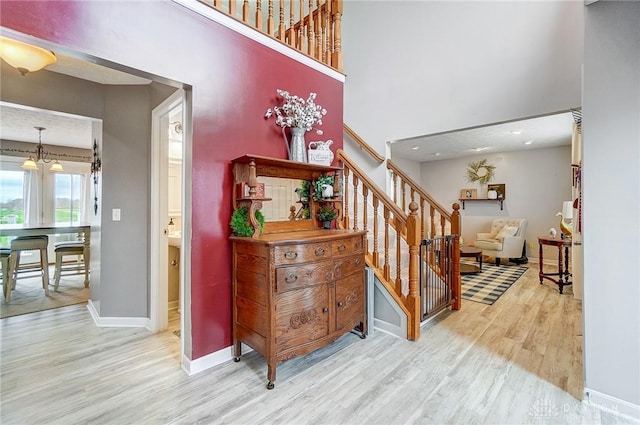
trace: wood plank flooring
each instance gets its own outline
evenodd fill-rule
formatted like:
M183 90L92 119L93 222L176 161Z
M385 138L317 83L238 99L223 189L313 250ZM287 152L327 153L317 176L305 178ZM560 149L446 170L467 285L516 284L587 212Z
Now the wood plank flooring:
M266 363L256 352L244 355L240 363L229 362L189 377L179 367L179 340L171 330L156 334L140 329L95 327L85 306L79 305L1 320L0 376L1 380L0 423L9 424L443 424L570 424L605 424L625 422L580 402L582 391L582 330L581 307L568 290L562 296L551 282L537 283L537 265L533 265L493 306L465 301L460 312L447 312L424 327L421 339L414 343L378 332L362 341L352 333L311 354L285 362L278 368L275 390L266 390Z

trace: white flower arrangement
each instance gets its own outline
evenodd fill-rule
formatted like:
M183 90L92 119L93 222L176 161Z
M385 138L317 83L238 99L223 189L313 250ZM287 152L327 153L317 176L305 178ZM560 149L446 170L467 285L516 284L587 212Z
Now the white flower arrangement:
M306 131L312 130L315 125L322 125L322 117L328 112L319 105L314 104L317 94L312 92L306 100L298 96L292 96L288 91L277 89L277 94L286 100L282 106L276 106L267 110L265 114L265 119L269 118L275 114L275 123L284 129L284 127L293 127L302 128ZM322 131L318 129L316 133L322 135Z

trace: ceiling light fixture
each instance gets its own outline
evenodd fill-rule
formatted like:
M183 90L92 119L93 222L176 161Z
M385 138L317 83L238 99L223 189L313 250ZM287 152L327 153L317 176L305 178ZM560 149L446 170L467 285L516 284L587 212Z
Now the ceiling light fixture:
M518 135L522 133L522 130L512 130L511 133L515 135Z
M525 141L524 143L525 145L529 145L533 144L533 140L528 140L530 141Z
M412 150L418 150L419 148L419 146L418 145L414 145L413 147L412 145Z
M48 50L22 42L2 36L0 36L0 57L16 69L24 76L28 73L40 70L49 65L55 63L57 59L54 53Z
M487 147L479 147L472 149L477 152L483 151L489 148Z
M55 172L60 172L64 171L63 167L58 161L51 158L47 158L50 154L50 152L44 150L41 140L41 132L47 128L35 126L37 127L33 127L39 131L39 141L35 152L35 158L30 155L28 159L24 161L24 162L20 167L26 170L38 170L38 166L37 162L41 161L45 163L49 163L53 162L49 170Z

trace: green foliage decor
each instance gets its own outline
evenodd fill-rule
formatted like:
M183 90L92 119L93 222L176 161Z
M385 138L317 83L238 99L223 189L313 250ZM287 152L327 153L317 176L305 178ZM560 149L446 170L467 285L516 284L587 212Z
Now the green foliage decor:
M317 218L322 222L330 221L334 220L337 216L337 213L335 209L328 207L324 206L319 209L319 210L317 214Z
M325 184L333 185L334 177L333 175L323 175L317 178L313 183L313 187L314 191L313 195L313 199L317 201L324 199L322 195L322 186Z
M234 234L243 237L249 237L253 235L254 229L251 225L249 219L249 207L245 206L238 208L233 212L230 225ZM260 210L256 210L255 216L260 225L260 233L263 230L265 221L264 216Z
M481 184L486 184L493 179L495 170L495 166L487 164L487 159L481 159L483 160L473 162L473 161L468 164L467 173L467 180L472 183L477 181Z

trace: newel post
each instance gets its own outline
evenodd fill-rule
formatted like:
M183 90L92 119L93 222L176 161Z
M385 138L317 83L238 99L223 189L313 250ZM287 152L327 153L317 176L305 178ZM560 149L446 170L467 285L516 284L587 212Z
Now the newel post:
M461 225L461 220L459 211L460 207L459 203L454 203L452 207L454 211L451 216L451 234L458 236L453 238L452 245L452 251L451 255L452 261L452 296L454 299L452 306L452 310L459 310L461 307L461 287L460 264L460 247Z
M411 314L408 326L408 340L418 340L420 336L420 313L419 274L419 256L420 236L419 217L417 211L419 207L414 200L409 205L410 214L407 219L407 243L409 247L409 291L407 299L407 307Z

